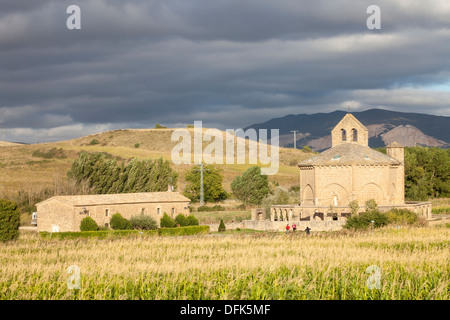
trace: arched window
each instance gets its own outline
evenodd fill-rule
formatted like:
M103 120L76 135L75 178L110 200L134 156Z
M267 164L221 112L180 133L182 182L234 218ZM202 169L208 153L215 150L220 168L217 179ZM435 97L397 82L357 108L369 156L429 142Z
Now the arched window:
M352 133L353 141L357 141L358 139L358 133L356 129L352 129Z
M346 141L346 130L345 129L341 129L342 139L342 141Z

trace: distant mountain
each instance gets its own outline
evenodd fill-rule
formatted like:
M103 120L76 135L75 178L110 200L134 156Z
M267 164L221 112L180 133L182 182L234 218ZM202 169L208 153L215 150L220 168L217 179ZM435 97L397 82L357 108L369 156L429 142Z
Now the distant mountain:
M395 141L405 146L434 146L444 148L450 147L450 117L430 115L417 113L407 113L378 109L372 109L365 111L351 113L367 127L369 131L369 146L373 148L383 147L392 142ZM292 148L294 143L294 134L290 131L297 130L296 137L296 144L297 148L303 148L306 144L315 151L320 151L331 147L331 131L340 120L344 117L347 112L343 111L335 111L330 113L325 113L290 115L279 118L275 118L259 124L254 124L244 129L252 128L257 129L279 129L280 137L280 146Z

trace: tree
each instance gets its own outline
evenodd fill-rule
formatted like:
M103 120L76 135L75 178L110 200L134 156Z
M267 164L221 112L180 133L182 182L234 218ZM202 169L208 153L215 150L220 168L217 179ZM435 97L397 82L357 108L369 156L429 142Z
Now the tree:
M160 227L163 228L173 228L175 225L175 221L166 213L164 213L164 214L160 221Z
M309 146L305 145L302 149L302 151L306 152L307 153L311 153L312 151L312 150Z
M216 202L227 198L227 194L223 187L223 175L221 169L212 165L204 165L203 174L203 178L204 200L207 202ZM187 197L192 201L198 201L200 198L200 165L196 165L198 166L193 167L191 171L187 173L185 178L188 183L185 188L183 194Z
M123 217L122 216L120 213L116 213L111 217L110 224L111 228L115 230L129 230L133 229L133 227L129 221Z
M377 204L375 200L374 199L370 199L365 202L366 207L366 211L370 212L371 211L376 211L377 209Z
M139 214L132 217L131 217L129 221L132 226L134 229L143 230L156 230L157 228L157 224L156 220L152 217L148 215L143 214Z
M267 175L262 175L260 166L253 166L243 173L242 176L236 176L231 184L231 188L236 198L240 200L245 204L254 204L259 205L269 192L269 186L268 179Z
M99 228L97 223L92 218L88 216L88 217L83 218L80 225L80 230L83 231L97 231Z
M185 226L189 226L189 219L183 214L178 214L175 219L175 223L182 227Z
M422 201L432 197L446 197L450 196L450 149L431 148L419 147L407 147L405 150L405 199Z
M82 152L76 160L72 164L71 169L67 172L68 177L73 179L77 185L86 184L91 189L93 193L102 194L121 193L166 191L169 184L176 188L178 174L171 167L170 161L161 158L154 160L150 159L140 160L134 158L127 165L120 163L113 159L107 159L107 155L100 153L92 153Z
M223 221L223 219L221 219L220 222L218 229L219 232L224 232L226 229L225 225Z
M266 217L269 218L270 216L270 208L272 205L287 204L291 203L291 199L288 191L284 188L277 186L274 191L273 194L269 194L262 200L261 204L262 206L265 210Z
M357 200L354 200L350 201L348 205L350 209L351 213L351 216L356 216L359 210L359 205Z
M192 226L199 225L199 221L198 220L195 216L191 214L191 216L190 214L187 218L189 221L189 225Z
M2 199L0 199L0 241L6 241L13 240L17 238L19 234L20 218L20 211L16 202Z

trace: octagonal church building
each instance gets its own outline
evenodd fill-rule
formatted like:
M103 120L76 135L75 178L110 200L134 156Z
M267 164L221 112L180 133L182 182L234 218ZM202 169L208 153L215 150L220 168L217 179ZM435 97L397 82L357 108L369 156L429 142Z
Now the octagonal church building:
M298 205L275 205L271 207L271 221L342 220L350 215L349 203L355 199L358 203L361 212L365 210L365 204L367 200L374 199L380 211L386 211L395 207L400 208L406 208L431 219L431 203L421 203L411 202L405 203L404 194L404 146L394 142L386 147L386 154L376 151L368 146L369 133L367 128L351 114L347 113L331 132L332 147L313 157L305 160L298 164L300 171L300 192Z

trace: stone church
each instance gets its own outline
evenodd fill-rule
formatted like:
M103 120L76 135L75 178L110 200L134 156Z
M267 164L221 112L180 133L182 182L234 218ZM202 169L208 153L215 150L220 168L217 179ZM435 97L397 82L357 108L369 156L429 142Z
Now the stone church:
M332 140L332 147L316 156L300 163L300 204L322 206L346 206L351 200L357 200L360 206L370 199L374 199L378 205L404 204L404 147L394 142L386 147L386 155L372 149L368 145L368 129L352 115L348 113L336 126L331 132Z
M346 114L331 132L332 142L332 147L313 157L299 163L300 175L300 192L298 205L275 205L271 207L271 221L289 221L343 220L350 215L349 203L355 199L358 203L361 212L365 210L365 204L367 200L374 199L382 212L394 208L406 208L431 219L431 203L404 202L404 146L394 142L386 147L386 155L368 147L369 132L367 128L351 114Z

